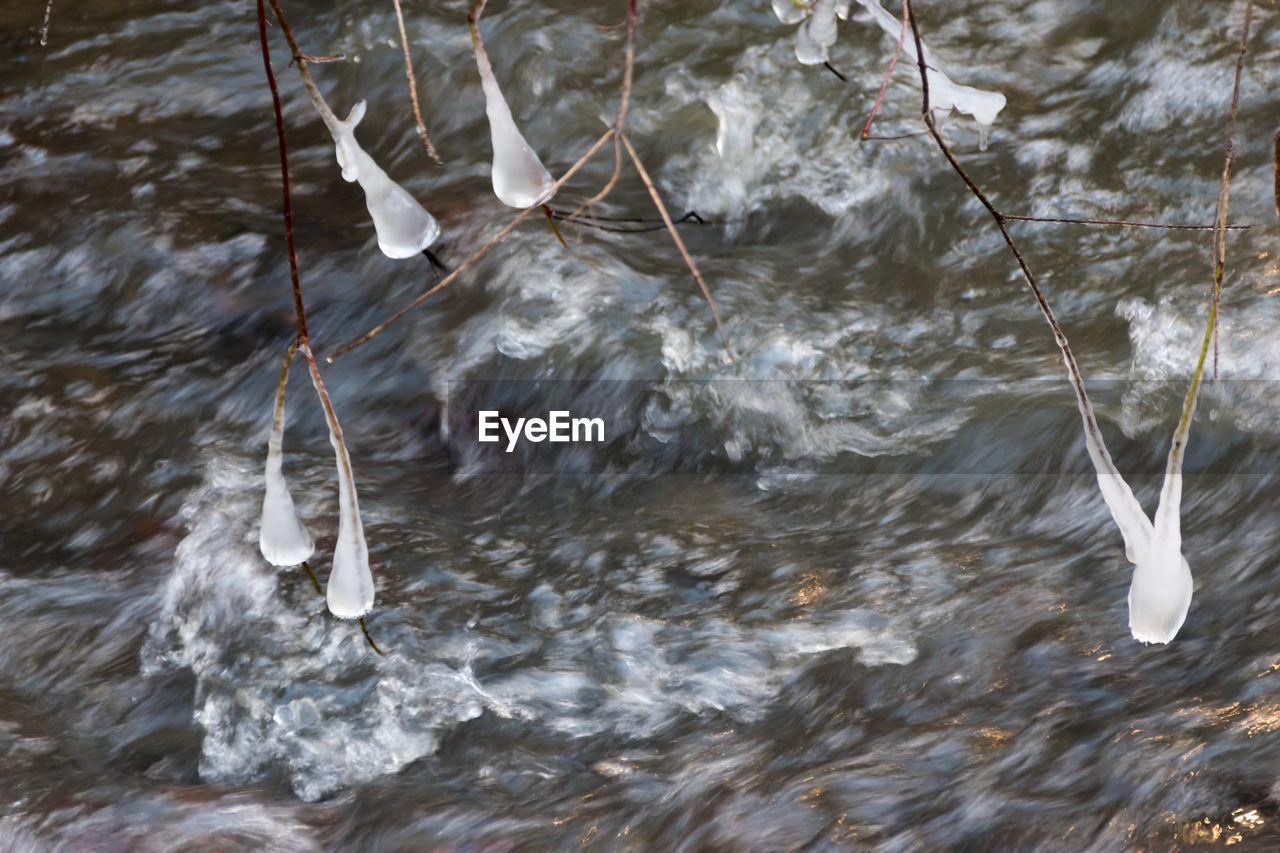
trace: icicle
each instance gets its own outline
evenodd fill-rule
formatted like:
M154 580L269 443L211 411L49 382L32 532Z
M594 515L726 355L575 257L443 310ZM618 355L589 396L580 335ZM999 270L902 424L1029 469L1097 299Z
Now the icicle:
M816 42L811 35L809 27L809 20L805 20L796 31L794 45L794 52L797 60L804 65L820 65L829 60L827 47Z
M347 119L328 126L334 139L336 156L344 179L349 182L358 181L365 193L367 207L374 223L379 248L390 258L401 259L414 256L431 245L439 235L438 223L415 198L390 178L361 147L354 137L354 130L365 114L366 102L362 100L354 105Z
M780 22L787 25L799 23L808 15L808 10L805 4L796 0L772 0L772 9Z
M374 583L369 564L367 544L364 536L350 459L341 434L341 430L328 397L313 366L312 380L321 399L330 432L330 440L336 455L339 484L339 529L326 596L329 610L334 616L344 619L357 619L372 609L375 597Z
M490 126L493 155L491 176L495 194L502 203L515 208L528 208L548 201L554 195L554 180L520 132L498 84L477 27L474 23L472 29L474 51L486 100L486 111Z
M836 42L836 29L835 0L817 0L810 17L801 24L797 31L795 39L795 53L797 60L806 65L818 65L828 61L828 48Z
M265 493L263 499L259 543L261 553L268 562L277 566L296 566L309 558L314 550L312 537L298 518L282 470L282 445L285 421L284 414L284 394L289 365L295 349L291 346L286 360L276 398L265 472Z
M985 149L989 131L997 116L1007 103L1005 96L999 93L956 84L944 73L926 45L922 42L929 88L930 107L945 110L955 109L962 113L971 115L979 125L981 147ZM887 11L875 0L857 0L860 4L870 12L876 23L896 41L902 33L902 21ZM913 35L908 31L903 42L903 51L913 59L917 59Z
M1174 638L1184 621L1191 601L1193 584L1188 563L1181 554L1180 515L1182 449L1185 445L1185 433L1176 434L1167 462L1165 478L1153 525L1114 464L1103 442L1091 404L1075 372L1068 371L1084 425L1087 452L1094 466L1100 491L1124 539L1126 557L1135 567L1128 596L1130 630L1134 638L1145 643L1168 643Z

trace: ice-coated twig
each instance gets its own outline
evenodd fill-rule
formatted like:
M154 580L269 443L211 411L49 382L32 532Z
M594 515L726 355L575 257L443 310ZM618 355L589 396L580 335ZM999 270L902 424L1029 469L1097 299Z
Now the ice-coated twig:
M289 346L282 368L275 401L265 469L265 490L263 499L259 541L260 550L267 562L277 566L294 566L304 563L314 551L313 539L299 519L284 477L282 467L282 447L285 424L285 391L291 363L297 348L296 338Z
M487 0L478 0L468 18L475 56L484 92L493 152L491 175L495 194L502 203L515 208L522 209L542 204L555 194L555 182L518 128L497 81L477 26Z
M903 41L903 48L914 59L918 60L917 43L923 60L918 63L926 68L927 84L932 94L930 100L932 108L946 111L953 109L973 117L979 126L980 147L985 149L989 132L998 114L1008 102L1003 94L954 83L943 71L927 46L920 39L902 40L902 22L883 8L877 0L857 0L872 16L876 23L897 42Z
M1126 556L1135 566L1128 598L1131 634L1143 643L1169 643L1177 634L1189 609L1193 585L1189 567L1182 555L1179 518L1182 481L1181 466L1204 358L1217 315L1212 306L1200 365L1196 371L1168 457L1166 474L1153 524L1149 520L1108 453L1076 360L1064 333L1028 265L1005 225L1005 217L990 201L963 168L937 130L930 103L930 78L913 5L906 0L922 91L922 117L936 145L970 191L991 214L1051 328L1065 363L1083 423L1087 451L1094 467L1101 494L1123 537Z
M417 255L439 236L439 224L415 198L389 177L359 145L354 136L354 129L365 114L365 101L356 102L345 122L337 118L314 82L302 53L277 0L269 0L289 44L301 78L314 106L333 138L336 154L344 179L350 182L359 182L365 193L367 207L373 220L379 248L390 258L403 259Z
M43 23L41 28L40 41L41 46L47 46L48 42L48 35L54 0L47 0L46 8L44 16Z
M314 386L322 404L336 458L339 487L339 531L334 550L333 564L327 587L327 605L332 614L343 619L358 619L372 609L375 593L350 457L331 400L320 376L318 367L308 345L302 344Z

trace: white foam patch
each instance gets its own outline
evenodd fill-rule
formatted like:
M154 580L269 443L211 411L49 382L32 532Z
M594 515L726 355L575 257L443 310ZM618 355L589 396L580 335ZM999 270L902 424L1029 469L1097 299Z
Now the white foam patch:
M814 100L804 68L796 64L788 54L784 63L770 47L758 46L745 50L737 61L737 72L723 83L704 92L686 91L679 82L668 83L668 94L684 102L703 100L719 121L714 147L675 162L680 175L671 182L687 199L674 206L697 210L705 216L760 209L775 199L803 198L835 217L846 214L850 208L880 200L902 186L882 171L865 166L865 158L851 156L849 118L831 104Z
M1223 305L1219 330L1219 377L1227 381L1220 386L1212 381L1212 349L1206 361L1201 416L1225 419L1239 431L1270 434L1280 431L1280 397L1274 393L1274 382L1280 378L1280 340L1274 333L1280 325L1280 305L1273 299L1257 297L1243 306ZM1168 297L1155 306L1139 297L1119 303L1116 315L1128 321L1132 352L1129 376L1140 381L1190 380L1203 341L1208 295L1201 303L1192 303L1196 313L1187 313L1185 305L1175 306ZM1139 432L1164 419L1146 403L1142 384L1125 398L1125 432Z
M284 584L308 584L295 574L281 577L253 550L257 481L256 465L216 460L209 465L208 484L194 493L182 512L190 532L181 542L142 656L144 676L184 667L197 677L194 719L203 732L199 771L206 782L243 784L284 773L300 799L311 801L399 769L436 750L443 733L487 710L502 717L531 720L576 736L614 730L628 735L650 733L689 713L725 712L744 720L761 716L787 677L810 656L835 649L854 649L866 666L909 663L917 652L901 628L873 612L854 609L752 627L717 616L682 624L605 611L576 631L560 627L561 597L546 584L536 591L539 614L525 641L513 643L470 630L429 637L400 633L388 659L370 652L356 626L327 617L322 597L281 596ZM542 665L490 679L475 674L472 663L526 653L537 643Z

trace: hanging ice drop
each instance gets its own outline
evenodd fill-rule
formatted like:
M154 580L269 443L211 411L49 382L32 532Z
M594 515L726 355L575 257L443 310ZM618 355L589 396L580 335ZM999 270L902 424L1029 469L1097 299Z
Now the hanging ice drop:
M260 551L267 562L277 566L296 566L309 558L314 550L312 537L298 518L282 470L282 444L284 428L283 382L277 400L270 436L265 474L265 492L263 500L259 542Z
M501 202L511 207L523 209L544 203L554 195L554 180L516 126L513 116L498 84L477 28L473 22L472 27L474 51L486 100L486 110L490 127L493 156L491 176L495 194Z
M344 178L347 182L357 181L365 192L366 204L374 223L379 249L390 258L401 259L414 256L431 245L439 235L438 223L415 198L389 177L355 140L354 130L365 114L366 102L362 100L354 105L347 119L330 128L334 140L336 156Z
M804 4L795 0L771 0L772 8L779 21L784 24L793 24L798 23L804 19L808 13Z

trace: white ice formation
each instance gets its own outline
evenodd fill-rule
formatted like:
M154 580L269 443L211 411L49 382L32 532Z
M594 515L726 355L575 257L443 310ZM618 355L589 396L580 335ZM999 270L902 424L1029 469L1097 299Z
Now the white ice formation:
M439 224L410 193L390 178L361 147L355 138L354 130L365 114L366 102L362 100L355 104L345 121L326 122L334 141L337 160L346 181L359 183L365 194L367 207L374 223L379 249L390 258L401 259L414 256L431 245L439 235Z
M1180 508L1182 485L1182 463L1186 432L1176 433L1168 456L1164 481L1153 525L1114 464L1103 442L1094 413L1083 388L1072 373L1071 378L1077 393L1077 403L1083 420L1087 450L1096 472L1099 488L1124 540L1126 557L1135 567L1128 596L1130 629L1134 638L1144 643L1168 643L1174 638L1185 620L1192 596L1193 584L1188 563L1181 553Z
M828 49L836 42L836 21L847 19L853 0L771 0L773 11L783 24L800 24L795 37L795 53L798 61L807 65L820 65L828 60ZM981 147L985 148L989 131L997 116L1007 103L1003 94L954 83L943 71L928 47L924 45L924 50L931 108L948 111L953 109L973 117L979 126ZM876 0L856 0L896 42L903 34L902 20L886 11ZM913 62L917 60L914 39L909 30L903 40L903 51Z
M495 194L501 202L511 207L522 209L545 203L555 194L554 180L516 126L513 116L498 84L488 57L477 30L473 30L474 51L481 78L490 128L493 156L491 177Z
M973 117L980 128L981 147L985 148L988 134L998 114L1006 104L1006 97L1001 93L984 90L954 83L943 71L927 46L922 41L929 91L930 108L948 111L953 109ZM896 41L902 35L902 21L887 11L875 0L857 0L870 13L878 25ZM903 51L914 61L918 61L912 32L908 31L903 41Z
M330 407L326 405L325 412L330 432L330 440L335 452L339 484L339 528L326 594L328 608L334 616L344 619L355 619L361 617L372 609L375 597L375 591L363 529L349 454L341 437L341 430ZM323 399L326 395L316 386Z
M283 387L277 396L276 407L269 439L268 454L265 471L265 493L263 498L259 542L260 551L267 562L277 566L296 566L309 558L314 550L312 537L298 518L282 471L282 447L284 427Z

